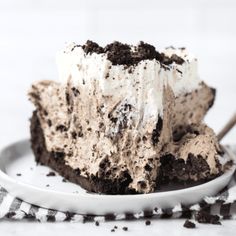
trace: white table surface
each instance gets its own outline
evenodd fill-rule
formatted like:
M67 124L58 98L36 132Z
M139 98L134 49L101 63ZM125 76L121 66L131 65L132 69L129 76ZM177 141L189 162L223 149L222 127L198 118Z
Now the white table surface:
M236 229L236 222L231 220L222 222L222 225L213 225L197 224L197 227L194 229L188 229L183 227L184 220L157 220L152 222L150 226L146 226L144 221L134 222L119 222L101 223L99 227L98 227L91 223L82 224L76 223L41 223L23 222L19 223L15 222L0 221L0 227L1 235L15 235L29 236L36 235L50 236L55 235L59 236L72 235L81 235L85 236L90 235L104 235L102 236L111 235L133 235L138 236L149 235L154 236L158 235L165 236L163 235L180 236L196 236L205 236L203 235L212 236L231 236L235 235ZM111 230L115 225L119 227L115 232L111 232ZM128 227L128 231L124 232L121 228L125 226Z
M73 0L69 1L65 0L36 1L24 0L0 0L0 148L12 142L29 136L28 120L33 108L27 100L26 94L30 84L34 81L42 79L56 79L57 75L55 63L55 52L63 46L64 42L75 41L82 43L88 38L103 43L107 43L115 39L127 42L136 42L141 39L161 47L172 45L181 46L186 46L199 58L199 73L202 78L217 89L217 98L214 107L207 115L206 121L217 133L222 126L236 109L236 62L235 58L236 52L236 3L232 0L224 0L194 1L184 0L174 1L168 0L164 1L152 0L147 1L137 0L127 0L111 1L107 0L93 1ZM184 220L158 220L146 227L143 221L133 222L121 222L103 223L99 228L92 224L64 223L10 222L6 220L0 220L0 234L5 236L12 235L42 235L46 236L53 235L111 235L110 229L115 225L121 227L128 226L130 235L191 235L236 235L236 221L224 221L222 226L206 225L197 225L197 229L183 229ZM236 142L236 133L235 128L222 142L232 144ZM112 234L123 235L128 234L120 229Z

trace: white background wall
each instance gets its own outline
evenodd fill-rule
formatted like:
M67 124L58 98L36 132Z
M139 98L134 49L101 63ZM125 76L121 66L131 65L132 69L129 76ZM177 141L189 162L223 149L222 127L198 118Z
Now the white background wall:
M217 132L236 109L236 44L236 0L180 0L176 1L164 0L93 0L36 0L0 0L0 141L1 145L29 136L28 121L33 108L27 99L26 92L33 81L43 79L57 79L57 73L55 63L55 53L64 46L64 42L73 41L83 44L88 38L103 44L116 40L133 43L143 40L153 44L160 48L171 45L178 46L185 46L199 58L199 72L201 77L211 85L217 88L218 92L215 106L207 116L206 121ZM236 128L223 141L229 143L236 143Z

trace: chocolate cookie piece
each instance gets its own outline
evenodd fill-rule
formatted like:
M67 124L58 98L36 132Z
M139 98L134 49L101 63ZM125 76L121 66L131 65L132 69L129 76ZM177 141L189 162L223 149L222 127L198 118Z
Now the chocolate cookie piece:
M186 220L183 226L186 228L192 228L190 229L196 228L196 227L195 223L191 222L190 220Z

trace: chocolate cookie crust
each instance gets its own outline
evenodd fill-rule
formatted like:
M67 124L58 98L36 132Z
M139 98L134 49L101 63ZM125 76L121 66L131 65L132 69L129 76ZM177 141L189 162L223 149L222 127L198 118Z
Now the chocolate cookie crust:
M220 172L219 174L215 175L211 175L210 173L210 169L208 164L206 161L201 155L195 156L191 153L189 153L186 163L183 159L177 158L171 154L166 154L168 155L161 156L160 160L161 164L160 171L159 180L161 184L176 183L191 183L191 176L195 176L198 182L206 182L216 177L222 173Z

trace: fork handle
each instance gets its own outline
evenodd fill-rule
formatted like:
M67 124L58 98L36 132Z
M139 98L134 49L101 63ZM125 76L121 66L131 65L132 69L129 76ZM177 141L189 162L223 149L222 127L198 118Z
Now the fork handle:
M236 124L236 113L234 113L234 114L230 119L225 125L222 129L218 134L217 137L219 142L220 141L225 137L225 136Z

